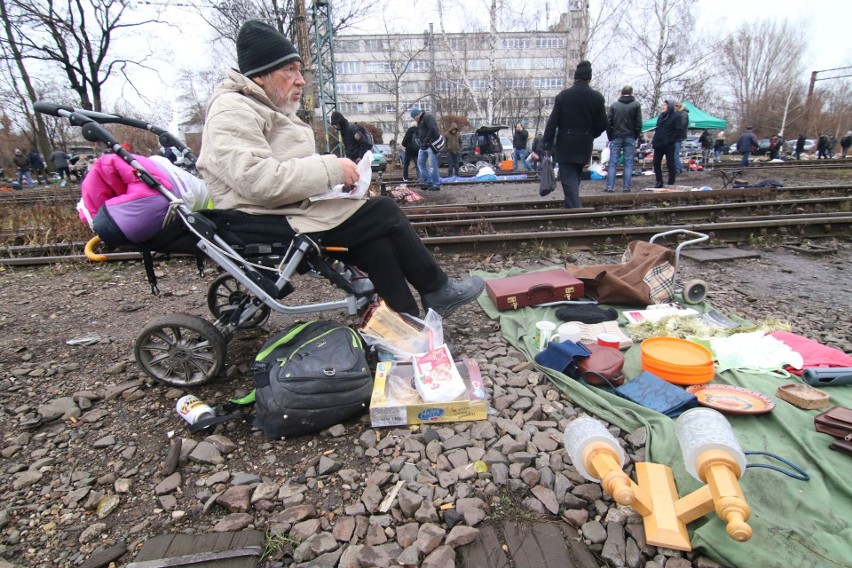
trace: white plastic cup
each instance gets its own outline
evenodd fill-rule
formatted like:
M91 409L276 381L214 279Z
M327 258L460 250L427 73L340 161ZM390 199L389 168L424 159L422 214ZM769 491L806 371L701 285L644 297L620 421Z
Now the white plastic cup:
M189 425L193 425L198 422L215 416L214 410L205 403L193 395L186 395L178 400L176 406L176 411L180 417L184 419Z
M571 341L575 343L579 343L582 336L582 331L578 326L568 323L564 323L559 326L557 330L558 342Z
M551 340L553 333L556 328L556 324L549 321L540 321L536 323L536 341L539 351L544 351Z

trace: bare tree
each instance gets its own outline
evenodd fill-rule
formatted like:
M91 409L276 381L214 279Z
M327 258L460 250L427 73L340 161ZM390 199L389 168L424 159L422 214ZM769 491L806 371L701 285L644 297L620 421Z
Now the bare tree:
M123 0L5 0L7 5L14 8L16 25L15 33L22 52L23 60L28 63L41 62L49 68L60 70L64 75L69 87L76 93L83 109L102 111L102 97L105 84L114 76L123 76L132 87L128 72L133 67L155 70L144 65L147 55L137 50L132 59L116 56L112 47L118 36L141 26L156 24L158 19L135 19L131 5Z
M695 98L694 90L704 85L711 74L708 63L714 51L701 49L702 42L696 39L694 12L697 8L697 0L644 0L631 5L632 16L623 21L629 34L627 45L635 63L642 68L643 74L637 90L637 98L643 101L645 110L653 115L658 104L665 94L680 99Z
M296 42L299 35L295 27L297 23L295 16L296 0L224 0L220 2L199 1L195 3L199 14L215 32L215 41L222 42L229 46L235 45L237 34L243 23L250 19L262 19ZM332 29L334 34L343 31L364 20L370 15L374 3L367 0L339 0L334 2Z
M802 37L805 31L797 26L790 25L786 22L767 19L758 22L744 23L723 43L722 57L726 72L722 79L731 92L735 106L736 116L740 125L750 122L757 122L757 118L765 119L765 106L771 102L778 106L790 87L802 73L802 50L789 48L790 37ZM780 127L783 110L779 108L775 128Z
M3 36L0 40L0 54L3 60L3 75L9 87L4 93L4 109L17 109L17 116L24 117L28 127L20 129L25 133L31 133L31 146L39 148L42 153L46 153L49 147L46 127L42 115L31 111L30 104L38 99L32 77L24 64L23 52L21 43L24 39L20 30L21 26L21 16L10 10L6 0L0 0L0 14L3 24ZM24 86L22 91L19 85Z

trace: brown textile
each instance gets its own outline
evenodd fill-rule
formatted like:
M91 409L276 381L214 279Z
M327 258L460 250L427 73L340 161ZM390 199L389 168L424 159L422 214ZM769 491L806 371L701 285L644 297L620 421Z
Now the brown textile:
M602 303L641 306L668 301L658 290L652 295L652 288L658 288L662 283L673 287L674 265L674 252L666 247L642 241L634 241L629 244L624 256L626 262L619 264L607 264L587 266L566 265L566 270L585 284L586 295L595 298ZM666 276L660 279L661 274Z

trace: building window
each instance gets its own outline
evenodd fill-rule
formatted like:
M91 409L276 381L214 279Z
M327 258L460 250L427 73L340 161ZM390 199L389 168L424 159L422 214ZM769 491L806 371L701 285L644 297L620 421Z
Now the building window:
M429 61L417 60L413 60L408 63L407 71L412 72L428 72L431 66Z
M530 47L530 43L529 39L521 38L512 38L508 39L502 39L502 49L526 49Z
M345 61L343 62L336 62L335 69L337 74L355 74L361 72L360 67L360 62L356 61Z
M479 91L487 89L489 82L485 79L475 79L470 81L471 89L475 91Z
M386 39L382 38L383 39L365 39L365 51L370 52L379 52L387 50L387 43Z
M467 69L470 71L483 71L488 69L489 60L482 58L484 59L473 59L467 61Z
M365 114L365 104L362 102L339 102L338 105L338 110L345 115L352 114Z
M536 47L539 48L552 48L550 49L565 48L565 42L564 38L537 38L536 41Z
M370 61L365 64L365 71L368 73L391 73L391 67L389 62L381 61Z
M558 89L563 88L564 82L564 78L552 77L547 78L537 78L533 79L533 85L535 88L546 89Z
M360 51L360 42L357 40L334 40L334 48L336 52L341 53L355 53Z
M359 83L338 83L337 85L339 93L344 94L350 94L361 93L364 91L363 84Z

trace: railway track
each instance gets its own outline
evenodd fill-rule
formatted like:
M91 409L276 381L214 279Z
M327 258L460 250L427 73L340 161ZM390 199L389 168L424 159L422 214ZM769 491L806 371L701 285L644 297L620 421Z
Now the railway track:
M720 242L740 242L756 239L784 238L790 240L833 238L849 238L852 221L852 185L831 185L776 189L720 190L709 192L689 192L606 195L583 197L589 207L577 210L563 210L558 202L529 202L479 203L410 207L403 208L426 245L445 250L515 250L524 243L548 244L575 247L599 246L603 243L622 246L631 240L646 238L677 227L707 233ZM84 242L8 247L0 249L0 265L26 265L85 260L81 253ZM110 253L112 260L129 260L140 258L137 253Z

